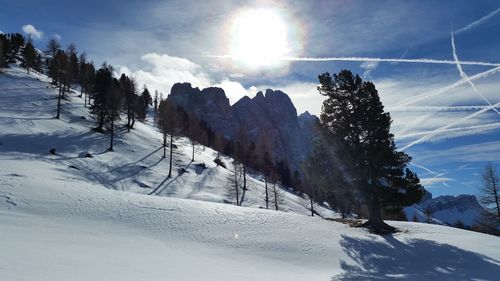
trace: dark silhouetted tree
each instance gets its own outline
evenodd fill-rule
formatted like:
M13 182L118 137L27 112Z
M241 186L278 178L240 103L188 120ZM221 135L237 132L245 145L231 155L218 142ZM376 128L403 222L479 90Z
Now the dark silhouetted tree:
M479 198L479 202L485 207L486 213L484 214L483 223L486 222L492 229L500 227L500 179L497 171L494 166L490 162L484 169L482 173L482 187L480 191Z
M175 136L179 133L182 123L179 111L176 104L168 99L166 100L162 100L159 105L158 125L163 134L164 152L163 158L165 157L166 137L168 133L170 137L170 160L168 177L171 177L172 172L173 158L174 140Z
M368 221L363 225L378 233L393 232L395 229L387 224L382 220L381 207L384 203L385 192L397 192L408 189L403 180L395 180L404 177L404 169L411 158L406 153L397 151L394 141L394 136L390 132L391 118L389 113L385 112L377 91L373 83L361 79L358 75L353 75L349 70L344 70L332 76L328 73L320 75L318 89L320 94L326 96L320 117L321 125L352 159L349 169L353 186L359 187L367 205L368 215Z
M117 79L112 79L112 83L110 89L105 93L106 105L105 124L110 133L110 143L108 151L114 151L114 147L115 123L116 121L120 120L120 112L122 100L122 95L121 90L120 83Z
M112 86L113 82L112 73L112 68L105 63L104 63L100 69L96 71L94 86L92 90L93 98L93 102L90 107L90 111L94 118L97 127L94 129L99 132L102 132L105 124L106 118L108 111L108 106L107 102L109 101L108 96L111 91Z
M22 53L23 59L23 65L26 69L29 75L30 69L34 69L36 67L37 53L33 45L30 41L28 41L23 49Z

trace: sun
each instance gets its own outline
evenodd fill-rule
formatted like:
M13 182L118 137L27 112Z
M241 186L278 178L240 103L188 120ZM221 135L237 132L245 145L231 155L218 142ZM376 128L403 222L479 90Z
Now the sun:
M290 55L287 25L277 12L269 9L254 9L241 12L235 16L231 26L230 41L230 56L241 63L245 66L251 68L259 68L272 66L280 63L283 58Z

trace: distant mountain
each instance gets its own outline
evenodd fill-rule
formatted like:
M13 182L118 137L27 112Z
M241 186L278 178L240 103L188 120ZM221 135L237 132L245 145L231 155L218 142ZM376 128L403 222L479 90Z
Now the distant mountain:
M297 117L297 111L288 95L281 91L268 89L264 92L258 92L254 98L244 97L231 106L227 97L221 88L212 87L201 90L193 87L188 83L175 83L168 98L172 100L190 114L194 114L209 125L214 132L233 139L239 127L244 127L248 135L248 141L257 144L260 136L264 134L272 140L273 157L279 161L286 160L295 168L299 167L301 163L309 154L314 133L314 126L319 121L317 117L306 112Z
M454 225L460 221L466 226L470 227L474 225L484 210L482 206L478 203L477 198L473 195L461 195L457 196L440 196L433 199L432 196L427 196L418 204L405 208L405 213L409 221L416 217L419 221L424 222L427 220L426 215L426 211L431 214L433 223L448 225Z

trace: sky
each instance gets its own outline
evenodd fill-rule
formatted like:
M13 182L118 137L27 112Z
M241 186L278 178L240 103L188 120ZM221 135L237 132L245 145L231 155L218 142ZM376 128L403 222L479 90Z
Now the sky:
M49 38L56 38L65 46L72 42L98 66L105 61L113 65L117 73L125 73L134 77L139 84L167 95L175 82L189 82L198 87L218 86L223 88L232 104L245 95L252 97L261 89L280 89L289 95L300 113L306 111L319 115L324 97L317 93L318 75L325 72L336 73L343 69L348 69L375 83L383 103L393 118L392 131L399 149L405 150L413 157L411 168L417 172L426 188L435 195L476 194L481 184L480 173L488 161L500 168L500 1L367 1L161 1L157 0L139 1L97 0L77 1L40 0L0 0L0 32L22 32L32 37L37 48L44 49Z

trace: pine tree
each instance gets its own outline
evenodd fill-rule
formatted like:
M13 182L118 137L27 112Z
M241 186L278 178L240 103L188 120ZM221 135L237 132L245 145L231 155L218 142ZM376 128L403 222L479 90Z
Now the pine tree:
M31 68L32 69L36 67L37 52L30 40L29 42L27 42L22 52L23 58L23 65L27 70L28 75L29 73Z
M122 95L121 91L120 82L113 78L112 80L112 84L110 88L105 94L106 104L105 124L107 128L110 132L110 145L107 151L114 151L115 122L120 120L120 111L122 100Z
M104 63L100 69L96 73L95 79L94 86L92 90L93 94L93 103L90 107L90 111L94 118L97 126L95 130L102 133L104 127L108 111L108 106L107 102L110 100L107 97L111 90L113 81L112 74L112 68L105 63Z
M5 47L6 36L4 34L0 34L0 67L4 67L6 65L5 56Z
M152 103L152 100L151 95L149 91L145 85L144 89L140 96L140 97L137 101L136 111L138 119L141 120L145 120L147 116L147 112L148 108Z
M124 109L126 113L127 117L127 129L129 133L135 122L135 117L134 106L136 103L137 94L136 96L135 82L124 74L122 74L119 81L122 94L124 98Z
M361 79L358 75L353 75L349 70L344 70L332 76L328 73L320 75L318 89L321 94L327 97L323 104L320 118L322 127L326 130L332 139L339 143L352 160L349 168L351 183L359 189L367 205L368 215L368 221L363 225L378 233L392 232L396 229L388 225L382 220L381 205L383 206L386 192L397 193L408 188L404 179L404 169L410 160L409 156L403 152L396 151L393 134L390 133L391 118L389 113L385 112L377 91L373 83Z

